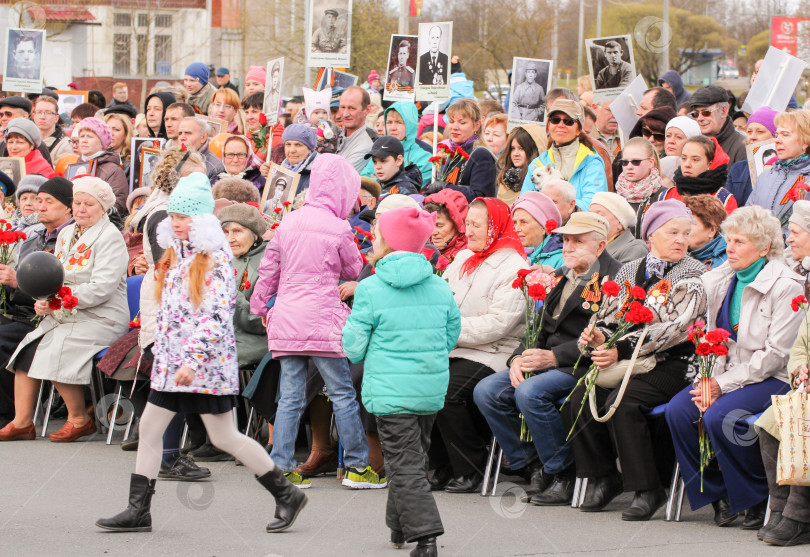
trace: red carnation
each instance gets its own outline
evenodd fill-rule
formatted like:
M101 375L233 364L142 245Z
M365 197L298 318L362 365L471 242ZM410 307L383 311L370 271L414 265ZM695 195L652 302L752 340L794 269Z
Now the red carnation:
M258 205L259 206L257 202L252 202L246 202L246 206L247 205L254 207L258 209Z
M259 122L262 126L263 125L267 124L267 118L265 114L263 112L259 117Z
M186 145L184 144L186 143L181 143L180 150L184 152L188 150Z
M444 256L440 256L437 261L436 265L436 269L441 272L442 272L446 269L450 262L448 258Z
M274 209L273 208L273 212L277 214L282 212L282 208L278 207Z
M532 270L530 269L521 269L517 272L517 276L522 279L523 279L530 274L531 274Z
M638 286L634 286L631 290L631 295L635 298L639 300L643 300L647 297L646 292L642 287Z
M275 222L277 223L273 223L270 228L272 229L270 230L276 229L279 225L279 223Z
M441 162L443 161L443 157L438 155L434 156L429 158L429 162L434 163Z
M282 203L282 206L286 207L292 205L292 202L288 201L286 201Z
M538 284L534 284L529 287L528 291L528 295L536 300L542 301L545 300L547 294L546 290L542 285Z
M517 278L513 281L512 286L512 288L517 289L519 289L523 287L524 283L523 279L519 278Z
M76 297L72 296L67 296L63 301L63 307L66 309L71 310L78 306L78 300Z
M62 287L61 287L56 295L61 298L63 298L63 299L72 295L72 290L68 287L64 286Z
M455 152L456 155L461 156L464 160L468 160L469 158L469 154L468 154L459 146L457 146Z
M716 329L711 331L706 334L706 341L712 344L722 344L726 342L731 336L729 332L723 329Z
M697 346L696 350L696 354L700 356L709 356L712 352L712 346L706 342L702 342Z
M726 346L722 345L716 345L712 347L712 351L714 355L719 356L726 356L728 353L728 349Z
M50 310L56 311L62 308L62 300L55 296L48 301L48 306Z
M619 294L621 289L617 283L613 281L607 281L603 284L602 288L603 294L610 297L614 297Z
M558 224L554 219L550 219L545 222L545 226L544 226L546 230L549 234L553 232L554 230L558 228Z
M809 303L807 299L804 295L800 295L796 297L791 301L791 307L794 312L797 312Z

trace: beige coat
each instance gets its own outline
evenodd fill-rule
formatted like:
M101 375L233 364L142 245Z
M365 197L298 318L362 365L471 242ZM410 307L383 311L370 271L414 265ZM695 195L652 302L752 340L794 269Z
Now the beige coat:
M803 292L803 278L791 270L781 261L771 260L765 265L752 283L744 289L741 304L738 341L729 341L729 356L718 358L712 373L724 394L751 384L756 384L772 377L788 382L785 366L802 319L800 314L792 311L790 301ZM707 294L708 308L707 331L716 328L716 319L730 286L734 273L729 264L725 263L717 269L708 272L701 277Z
M503 249L494 252L472 273L459 278L459 273L464 262L474 254L471 250L465 249L459 253L443 275L452 289L461 314L461 331L456 348L450 354L450 358L462 358L480 363L496 371L505 370L507 359L518 346L525 327L525 302L520 290L512 288L512 283L517 277L518 270L530 268L527 261L512 249Z
M70 287L78 302L76 314L58 319L51 315L44 317L37 328L26 336L10 359L7 369L14 371L14 362L23 348L37 339L41 339L28 374L32 378L71 384L90 384L93 357L127 332L129 320L126 288L127 252L122 235L105 215L99 222L84 232L73 245L69 246L76 224L69 225L59 233L54 252L65 268L64 285Z

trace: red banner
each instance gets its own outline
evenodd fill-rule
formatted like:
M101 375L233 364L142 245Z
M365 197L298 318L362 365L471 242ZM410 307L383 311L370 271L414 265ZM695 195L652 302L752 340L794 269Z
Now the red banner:
M772 17L771 40L771 46L775 47L801 59L807 60L810 48L810 18L804 17Z
M410 0L410 6L409 17L417 17L421 16L423 0Z

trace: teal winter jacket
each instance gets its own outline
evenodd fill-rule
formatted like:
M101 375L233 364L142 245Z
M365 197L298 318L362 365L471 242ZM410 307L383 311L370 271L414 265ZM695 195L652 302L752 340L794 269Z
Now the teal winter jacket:
M368 411L375 415L408 414L427 415L435 413L443 408L449 380L449 352L454 348L461 330L459 311L448 283L433 273L433 268L421 253L395 252L377 262L375 274L359 283L355 291L352 311L343 330L343 346L345 354L354 363L365 361L362 388L362 401Z

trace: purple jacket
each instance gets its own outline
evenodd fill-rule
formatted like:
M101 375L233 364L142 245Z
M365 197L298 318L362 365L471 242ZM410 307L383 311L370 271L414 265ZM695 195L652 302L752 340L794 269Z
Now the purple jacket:
M342 348L342 330L350 310L340 299L338 287L339 280L353 280L362 269L362 260L347 219L359 194L361 178L351 164L337 154L322 154L314 159L306 201L301 208L285 215L266 251L258 271L259 278L250 301L251 313L267 317L268 346L274 357L289 355L315 355L329 357L345 357ZM274 294L278 296L270 311L265 305Z

